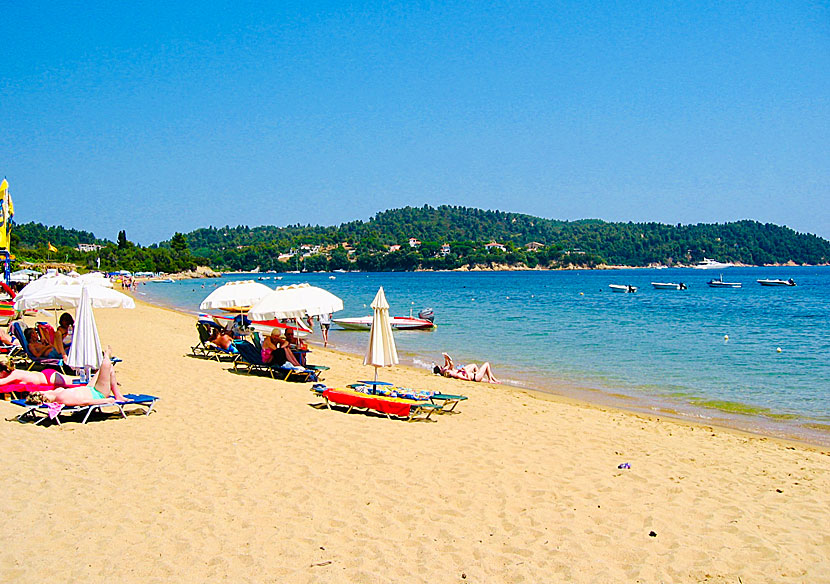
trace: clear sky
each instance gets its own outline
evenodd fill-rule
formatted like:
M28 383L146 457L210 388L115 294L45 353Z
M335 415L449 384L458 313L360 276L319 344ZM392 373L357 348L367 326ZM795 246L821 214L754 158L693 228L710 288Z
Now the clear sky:
M313 2L23 2L0 0L0 175L9 178L18 220L85 229L112 240L124 228L130 240L147 245L199 227L231 225L339 224L394 207L451 204L526 213L550 218L689 223L757 219L830 238L830 10L828 2L587 2Z

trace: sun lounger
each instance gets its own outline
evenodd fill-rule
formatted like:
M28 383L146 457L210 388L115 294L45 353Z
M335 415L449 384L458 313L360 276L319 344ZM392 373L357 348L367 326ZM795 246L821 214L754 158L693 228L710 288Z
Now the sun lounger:
M73 406L62 406L56 409L55 404L28 404L22 399L11 400L13 404L26 408L24 412L17 416L16 420L23 422L34 422L36 426L47 420L54 420L61 426L60 417L84 413L82 424L86 424L93 412L103 410L101 408L116 407L123 418L126 418L125 408L129 406L137 406L144 409L144 414L148 415L152 412L158 397L144 394L124 394L126 400L110 403ZM52 405L52 412L49 411Z
M261 352L251 343L247 341L235 341L234 345L239 353L233 363L234 371L242 370L249 374L256 372L267 372L271 377L279 380L305 382L319 381L319 372L312 369L294 366L287 362L280 364L263 363L261 356Z
M327 408L332 409L332 404L346 407L346 413L350 412L355 408L374 411L384 414L390 419L394 416L410 421L419 420L429 420L432 414L441 410L441 406L430 402L374 395L360 392L350 389L340 389L328 388L320 383L311 388L315 394L324 399Z
M64 365L62 359L36 357L31 351L28 342L25 337L23 325L19 322L13 322L10 328L11 333L18 341L25 354L25 359L28 363L27 369L30 370L35 367L48 368L52 368L60 371L64 371Z
M371 382L360 382L346 386L359 392L374 395L390 397L396 397L418 401L429 402L441 407L438 413L456 413L455 408L460 402L468 399L468 397L463 395L446 394L431 391L417 390L409 388L396 387L390 384L376 384L366 385Z
M199 343L191 348L193 356L203 357L213 359L220 361L224 358L235 359L236 353L235 348L231 347L227 349L222 348L210 341L214 327L222 329L217 324L206 321L197 321L196 326L199 337Z

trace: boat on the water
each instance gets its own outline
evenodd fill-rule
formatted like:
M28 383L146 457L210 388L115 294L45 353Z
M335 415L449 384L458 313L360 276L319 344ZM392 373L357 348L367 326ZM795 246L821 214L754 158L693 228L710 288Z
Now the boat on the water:
M651 284L655 289L678 290L686 290L687 286L682 282L676 283L652 282Z
M719 262L710 258L704 257L702 261L699 262L693 266L696 269L723 269L728 268L734 265L730 263Z
M708 284L710 287L717 288L741 288L743 283L737 282L724 282L721 274L718 280L713 279L709 281Z
M777 279L760 279L756 281L763 286L796 286L795 281L791 278L787 280Z
M613 292L624 293L634 293L637 291L637 287L632 285L609 284L609 286Z
M392 329L403 330L431 330L436 326L432 321L425 319L414 317L401 317L393 316L389 318ZM370 330L373 320L373 316L364 316L366 317L342 318L331 319L333 322L342 328L348 330Z

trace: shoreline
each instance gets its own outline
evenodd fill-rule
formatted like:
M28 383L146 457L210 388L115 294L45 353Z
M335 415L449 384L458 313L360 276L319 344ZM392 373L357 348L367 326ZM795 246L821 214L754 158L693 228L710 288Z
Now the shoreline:
M457 413L412 423L361 413L326 409L306 385L235 373L228 364L187 356L198 339L192 314L138 300L134 310L95 310L102 345L112 345L123 362L116 367L122 391L149 393L160 398L153 415L102 418L47 427L8 422L0 424L0 438L6 446L5 482L12 492L36 495L40 514L14 496L2 499L1 581L35 581L56 565L68 566L55 581L125 582L206 581L353 582L708 582L714 584L821 581L829 571L828 541L820 527L830 522L830 450L724 429L624 411L510 387L448 379L410 367L383 368L382 378L397 385L468 395ZM336 388L373 374L355 355L314 347L310 361L330 366L323 383ZM49 554L31 554L31 541L50 541ZM0 401L0 414L9 419L21 408Z
M830 447L830 426L812 427L802 423L796 429L784 422L761 414L734 412L692 403L672 403L670 399L654 396L640 397L575 383L569 380L558 379L548 387L534 385L532 380L510 380L497 386L512 391L525 392L540 399L559 398L568 403L613 410L623 413L669 419L682 423L733 431L746 435L800 444L807 447L822 448ZM407 368L415 372L432 372L426 367L418 364L418 355L400 354L401 362L398 366ZM362 359L362 354L343 348L325 348L315 339L306 339L310 345L324 352L332 351L351 358ZM197 311L190 312L177 307L160 305L129 294L138 302L193 318Z

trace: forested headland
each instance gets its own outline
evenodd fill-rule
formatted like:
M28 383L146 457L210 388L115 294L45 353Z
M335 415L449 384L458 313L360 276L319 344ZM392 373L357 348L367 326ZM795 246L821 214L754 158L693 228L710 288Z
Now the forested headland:
M814 235L799 233L785 226L746 220L716 224L672 225L657 223L607 222L599 220L561 221L514 213L453 206L399 208L378 213L367 221L354 221L335 226L290 225L286 226L230 226L201 228L146 247L131 243L123 230L113 242L88 232L30 223L15 226L12 232L12 250L19 262L67 261L92 269L100 263L100 269L126 269L132 271L177 272L206 264L217 270L324 271L330 270L401 271L424 269L550 268L665 265L685 267L709 256L720 261L749 265L782 264L827 264L830 260L830 241Z

